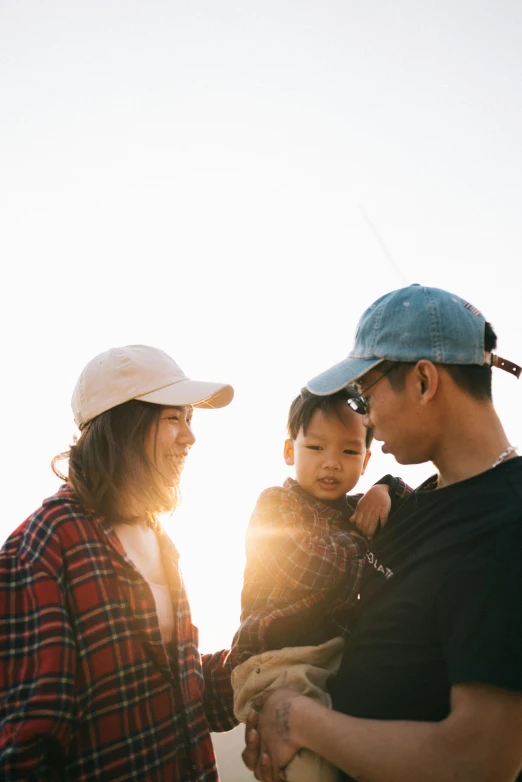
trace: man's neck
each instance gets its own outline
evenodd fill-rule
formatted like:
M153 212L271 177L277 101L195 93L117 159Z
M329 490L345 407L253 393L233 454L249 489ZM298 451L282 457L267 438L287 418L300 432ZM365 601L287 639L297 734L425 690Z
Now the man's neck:
M457 411L458 414L448 421L445 430L446 434L440 441L433 461L439 472L438 488L451 485L487 471L496 466L501 456L502 462L518 456L515 451L506 452L511 445L492 404L477 404L471 403L466 410Z

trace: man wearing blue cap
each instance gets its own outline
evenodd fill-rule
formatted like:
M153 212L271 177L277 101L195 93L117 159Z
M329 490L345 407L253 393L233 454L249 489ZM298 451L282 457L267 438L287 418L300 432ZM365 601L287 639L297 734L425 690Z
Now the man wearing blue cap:
M432 461L438 473L413 492L370 545L357 622L338 675L331 684L333 712L288 689L275 690L263 703L260 716L252 715L247 730L246 766L256 769L256 778L271 781L285 779L285 765L304 746L343 770L340 778L369 782L522 781L522 460L506 435L491 400L491 367L499 367L519 378L522 368L494 354L497 339L491 326L474 306L448 291L414 285L386 294L369 307L359 322L354 347L348 358L310 381L307 388L317 395L329 395L353 382L359 388L359 410L384 449L404 465Z

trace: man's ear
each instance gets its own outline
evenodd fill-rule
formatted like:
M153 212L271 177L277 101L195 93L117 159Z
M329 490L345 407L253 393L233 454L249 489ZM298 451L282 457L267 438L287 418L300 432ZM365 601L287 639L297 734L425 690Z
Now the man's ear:
M367 466L371 456L371 450L367 450L364 459L362 469L360 475L364 475Z
M421 404L426 404L433 399L437 391L439 383L439 371L435 364L428 360L420 360L415 367L415 378L417 385L418 392Z
M294 451L293 440L287 439L284 446L284 459L286 464L290 466L294 466Z

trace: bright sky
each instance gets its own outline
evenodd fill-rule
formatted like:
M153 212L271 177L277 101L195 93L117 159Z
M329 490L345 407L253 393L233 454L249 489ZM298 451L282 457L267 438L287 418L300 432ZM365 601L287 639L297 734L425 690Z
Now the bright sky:
M59 485L48 467L51 457L68 446L75 431L69 402L78 374L89 358L115 344L146 343L167 350L193 378L230 382L236 389L236 400L226 410L195 412L196 442L182 481L183 505L166 526L182 552L182 565L204 652L228 646L238 620L245 528L259 492L289 475L282 457L287 407L306 380L347 355L360 313L383 292L414 282L446 288L480 308L498 331L500 355L522 364L520 309L520 259L522 255L522 5L516 0L403 0L362 3L355 0L197 0L88 0L0 0L0 222L3 438L1 461L3 500L0 539L4 538ZM495 401L512 443L522 445L521 383L497 371L494 384ZM376 446L362 489L388 471L416 484L432 472L429 465L401 468Z

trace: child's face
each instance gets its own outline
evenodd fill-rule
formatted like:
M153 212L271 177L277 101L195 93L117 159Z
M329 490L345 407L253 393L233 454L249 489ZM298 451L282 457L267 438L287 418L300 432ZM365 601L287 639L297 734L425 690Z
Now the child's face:
M363 424L363 417L355 412L346 404L342 402L326 415L320 410L315 410L305 435L301 428L295 440L287 440L285 444L285 462L294 466L296 480L303 489L311 495L320 500L335 500L352 490L365 470L370 453L366 448L366 429Z

